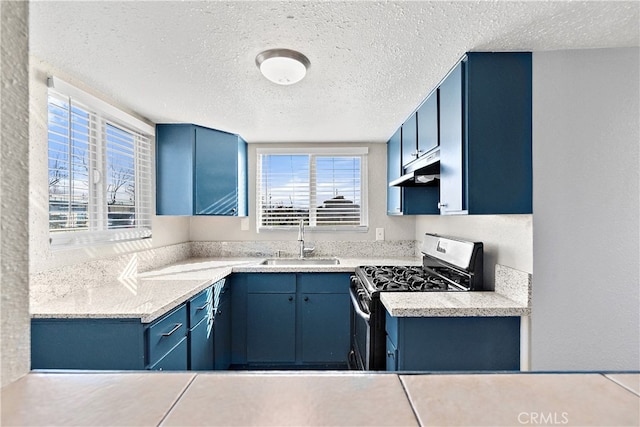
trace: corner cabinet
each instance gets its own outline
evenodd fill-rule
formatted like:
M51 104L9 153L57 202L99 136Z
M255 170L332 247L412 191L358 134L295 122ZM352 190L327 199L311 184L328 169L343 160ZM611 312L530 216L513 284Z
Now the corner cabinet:
M232 315L232 364L239 367L288 368L304 369L319 368L345 368L349 346L349 273L262 273L258 274L233 274Z
M386 329L387 371L516 371L520 369L520 317L393 317L386 313Z
M156 211L157 215L200 215L247 216L247 143L237 135L190 124L157 124L156 129Z
M214 308L213 292L225 282L220 280L156 320L146 324L137 319L76 318L44 319L35 318L31 320L31 365L33 369L133 370L214 370L214 337L212 333Z

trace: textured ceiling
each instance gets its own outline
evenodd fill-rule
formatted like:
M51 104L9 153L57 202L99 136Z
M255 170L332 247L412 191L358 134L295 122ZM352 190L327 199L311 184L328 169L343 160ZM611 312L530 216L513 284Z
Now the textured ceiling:
M30 41L32 54L154 122L189 122L241 134L248 142L384 142L466 51L532 51L587 48L639 46L640 34L640 2L441 2L322 2L108 1L32 1L30 8ZM305 80L293 86L278 86L263 78L255 64L255 55L268 48L290 48L304 53L312 63Z

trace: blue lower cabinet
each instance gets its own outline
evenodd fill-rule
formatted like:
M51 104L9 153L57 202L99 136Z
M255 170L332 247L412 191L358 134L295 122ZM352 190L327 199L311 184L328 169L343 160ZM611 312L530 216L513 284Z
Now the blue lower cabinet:
M234 274L232 299L232 346L231 363L237 366L295 368L345 367L349 346L349 273L257 273L253 274Z
M403 371L473 371L520 370L520 317L393 317L386 313L387 346L387 369Z
M158 370L209 370L214 368L212 288L210 287L151 323L145 324L138 319L91 319L87 318L69 319L31 319L31 361L33 369L131 370L141 370L145 369Z

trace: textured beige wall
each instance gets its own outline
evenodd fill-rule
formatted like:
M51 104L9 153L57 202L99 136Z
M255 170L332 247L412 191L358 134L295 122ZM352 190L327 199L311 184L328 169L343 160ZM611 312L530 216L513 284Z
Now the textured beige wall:
M1 387L28 373L30 366L30 332L28 272L28 223L26 219L28 214L28 132L29 128L28 57L28 3L0 1L0 48L0 200L0 283L1 341L0 345Z

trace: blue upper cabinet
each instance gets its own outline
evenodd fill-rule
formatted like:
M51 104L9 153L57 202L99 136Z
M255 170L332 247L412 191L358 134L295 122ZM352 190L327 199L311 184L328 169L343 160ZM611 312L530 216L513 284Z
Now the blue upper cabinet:
M401 128L399 128L387 143L387 182L390 182L398 178L402 175L401 152ZM402 207L401 203L402 195L400 187L387 186L387 215L402 215Z
M402 165L405 166L418 157L418 144L417 121L417 114L413 113L402 125Z
M457 65L440 86L441 190L440 198L441 214L532 214L532 81L530 53L467 53L466 58Z
M438 106L438 102L439 90L436 89L417 110L417 150L416 157L421 156L436 148L439 144L439 129Z
M442 213L455 212L461 212L466 204L463 198L465 187L463 183L465 176L463 168L463 96L463 63L459 63L451 72L439 87L440 99L440 176L441 201L439 205Z
M202 215L247 216L247 143L236 135L191 124L158 124L156 128L156 211L158 215Z
M423 186L407 187L387 186L387 215L407 215L430 214L438 214L439 187L435 186L431 186L427 187ZM403 137L405 130L404 126L397 130L387 143L387 176L388 182L395 180L401 176L403 172L402 159L402 146L405 140Z

